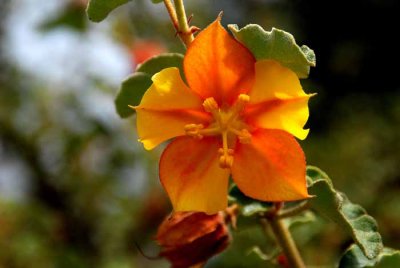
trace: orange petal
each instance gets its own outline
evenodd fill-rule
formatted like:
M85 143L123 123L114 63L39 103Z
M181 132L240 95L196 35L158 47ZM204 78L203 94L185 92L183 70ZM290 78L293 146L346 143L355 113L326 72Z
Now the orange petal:
M245 116L250 124L263 128L272 129L280 129L288 132L300 139L305 139L309 131L303 128L308 119L309 114L308 105L308 100L312 95L305 93L302 88L298 77L294 72L275 61L271 60L263 60L256 63L256 80L253 88L249 93L250 101L245 111Z
M187 124L194 123L196 124L208 122L211 116L205 112L202 106L202 102L199 97L192 92L184 83L181 79L178 68L167 68L156 74L152 77L153 83L151 87L145 93L139 106L135 107L137 114L137 127L140 140L146 149L150 150L162 142L171 138L178 136L185 135L184 126Z
M192 137L179 137L169 144L163 153L160 162L160 178L163 185L170 198L175 211L202 211L210 214L215 213L226 208L227 202L227 193L229 170L220 168L218 150L221 146L218 139L211 137L204 138L200 140Z
M234 163L232 169L233 179L241 191L246 195L253 198L264 201L292 201L307 198L308 196L306 185L306 166L304 153L294 137L284 131L276 130L259 129L252 133L251 143L247 144L237 143L235 148Z
M205 29L199 33L188 49L184 58L184 69L186 78L190 88L203 98L214 97L220 105L225 102L229 104L236 100L237 96L241 93L246 93L251 89L254 79L254 67L255 59L248 49L242 45L232 37L228 33L220 24L220 16L216 20Z

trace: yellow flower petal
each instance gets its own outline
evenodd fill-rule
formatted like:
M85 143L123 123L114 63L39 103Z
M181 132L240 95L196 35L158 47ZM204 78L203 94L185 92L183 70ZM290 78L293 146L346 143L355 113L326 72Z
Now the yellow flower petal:
M275 61L271 60L263 60L256 63L256 77L254 86L249 93L250 98L250 102L245 111L245 116L252 125L263 128L270 129L280 129L288 132L300 139L305 139L309 131L303 128L308 119L309 114L308 105L308 101L312 94L306 94L302 88L299 79L294 72Z
M206 137L200 140L192 137L179 137L170 143L164 151L160 161L160 179L171 200L175 211L200 211L212 214L217 212L226 208L227 204L227 190L228 186L229 170L220 168L219 163L219 155L218 150L221 146L219 139L212 137Z
M171 138L178 136L185 135L184 126L190 123L204 123L210 121L210 115L204 112L202 105L202 100L187 87L182 80L178 69L174 67L167 68L156 74L152 77L153 83L151 87L145 93L139 106L135 107L137 114L137 127L140 140L146 149L150 150L162 142Z

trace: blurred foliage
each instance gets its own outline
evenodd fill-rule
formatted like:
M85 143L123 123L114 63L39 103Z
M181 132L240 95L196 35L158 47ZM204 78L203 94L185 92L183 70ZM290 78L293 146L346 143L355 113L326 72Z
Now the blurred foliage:
M9 50L6 32L12 27L5 21L11 14L7 5L21 5L28 0L13 1L7 0L0 3L0 146L1 176L9 178L0 182L0 267L169 267L164 260L148 260L139 253L135 246L136 241L149 256L157 255L158 249L153 239L158 225L171 208L161 189L157 177L157 162L158 152L146 153L136 141L133 119L122 121L117 116L105 119L94 115L87 100L100 96L113 101L118 90L100 77L84 77L87 87L77 90L66 86L60 89L28 72L6 55ZM397 80L397 69L390 64L398 61L393 52L395 43L372 37L371 32L381 28L380 36L386 36L395 31L394 13L399 4L395 1L341 1L329 4L318 1L291 1L239 0L205 1L188 1L188 14L194 13L192 24L203 28L216 17L220 10L224 10L223 24L236 23L241 27L248 23L258 23L268 30L273 26L292 32L300 44L306 43L317 53L317 67L311 70L310 79L303 82L306 92L319 92L311 101L310 137L302 143L309 163L320 167L333 178L336 188L345 193L354 202L360 204L376 219L385 245L394 248L400 245L400 146L400 86ZM128 58L135 42L146 40L158 41L172 52L183 52L162 4L153 6L150 1L137 1L110 14L110 28L107 33L126 50ZM318 217L313 222L293 226L292 231L307 264L315 266L335 264L352 241L336 225ZM233 243L227 251L210 261L207 267L266 267L265 261L261 260L252 249L255 244L266 257L275 256L274 242L266 239L261 229L240 218ZM76 5L77 0L64 1L65 5L59 14L42 14L44 22L37 30L44 35L66 28L80 36L91 35L91 23L81 19L86 5ZM4 194L4 183L15 177L19 180L18 188L22 193L22 198L13 198ZM6 165L18 175L12 176L6 172Z

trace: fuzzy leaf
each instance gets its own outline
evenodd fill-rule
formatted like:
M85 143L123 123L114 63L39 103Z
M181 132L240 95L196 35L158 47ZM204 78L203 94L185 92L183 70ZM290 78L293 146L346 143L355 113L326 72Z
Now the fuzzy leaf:
M177 53L164 53L151 58L146 61L138 66L136 70L138 72L142 72L147 74L151 76L159 72L163 69L170 67L175 67L179 68L181 76L182 77L184 77L183 66L182 68L183 60L184 55Z
M339 268L349 268L347 267L358 268L370 267L381 268L387 268L400 267L400 251L385 247L378 256L374 259L368 259L363 253L361 248L354 244L348 248L342 257L339 264Z
M115 103L117 112L121 118L125 118L130 116L130 115L134 114L134 110L127 105L135 106L139 104L144 93L150 87L152 83L151 76L145 73L137 72L130 76L122 82L121 88L115 100Z
M256 200L253 199L244 195L235 184L231 189L229 193L229 196L231 200L237 202L241 207L241 212L243 216L249 217L260 213L265 212L271 209L273 205L273 203L269 202L264 202Z
M90 20L95 22L99 22L105 19L111 11L120 6L129 2L131 0L90 0L88 4L86 12Z
M313 50L304 45L300 47L296 44L294 37L290 33L274 28L269 32L264 30L261 26L254 24L249 24L241 29L236 25L232 24L227 26L238 41L248 48L253 54L257 60L268 59L272 59L277 61L297 74L299 78L308 78L310 67L315 67L316 63L316 58Z
M289 228L295 227L303 224L313 222L315 219L316 218L314 213L311 211L305 211L305 212L295 215L291 217L285 218L284 221L285 225Z
M367 258L372 259L378 256L382 249L383 248L381 236L377 231L377 222L370 216L366 212L361 206L351 203L344 194L335 190L329 177L323 172L317 168L309 166L307 169L307 175L308 191L310 195L315 195L315 197L309 200L312 209L313 209L323 216L337 223L347 232L351 235L354 241L361 249Z

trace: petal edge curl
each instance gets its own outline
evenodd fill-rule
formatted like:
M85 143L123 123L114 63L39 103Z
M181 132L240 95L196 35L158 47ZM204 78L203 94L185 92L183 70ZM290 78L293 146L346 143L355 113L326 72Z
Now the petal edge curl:
M264 60L256 62L256 78L254 86L249 93L250 97L250 104L246 107L245 114L251 124L257 127L269 129L279 129L284 130L300 139L305 139L309 131L303 128L307 121L309 116L308 101L313 94L306 94L302 88L299 79L295 73L274 60Z

